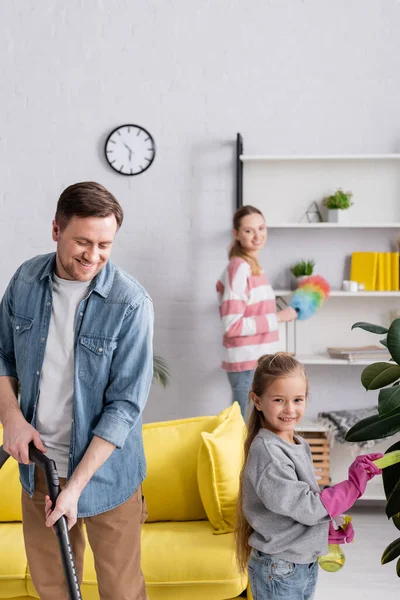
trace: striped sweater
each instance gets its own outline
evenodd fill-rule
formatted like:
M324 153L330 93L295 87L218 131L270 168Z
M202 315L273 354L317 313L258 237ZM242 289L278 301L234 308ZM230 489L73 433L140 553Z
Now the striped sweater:
M257 276L253 275L249 263L241 258L234 256L231 260L217 284L220 316L222 321L224 335L223 339L224 353L222 368L227 371L242 371L255 369L259 357L264 354L276 352L279 348L279 325L277 321L275 296L264 272Z

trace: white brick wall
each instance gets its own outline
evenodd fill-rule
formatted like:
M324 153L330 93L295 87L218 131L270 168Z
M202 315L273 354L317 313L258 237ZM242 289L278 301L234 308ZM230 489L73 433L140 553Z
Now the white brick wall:
M53 250L50 228L56 200L64 187L79 180L98 180L120 198L127 216L114 250L114 260L139 278L154 298L156 313L155 347L169 362L173 382L166 392L154 386L146 413L146 420L164 419L219 411L229 404L229 387L220 368L220 333L214 285L225 263L234 198L234 139L237 131L244 133L247 152L275 153L388 152L399 150L399 59L400 2L393 0L378 2L371 0L224 0L193 2L185 0L135 1L76 0L44 2L3 1L0 6L0 257L0 293L21 261L35 254ZM154 165L142 176L127 179L112 172L103 159L103 145L109 130L128 121L144 125L154 135L158 149ZM356 370L347 384L363 398Z

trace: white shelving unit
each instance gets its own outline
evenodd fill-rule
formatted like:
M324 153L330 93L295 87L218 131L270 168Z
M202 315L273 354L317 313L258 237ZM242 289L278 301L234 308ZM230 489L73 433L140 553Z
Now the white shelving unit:
M307 364L325 365L370 364L366 362L349 363L342 360L332 360L325 354L327 346L365 345L372 344L370 334L350 333L352 323L363 319L387 324L389 312L399 308L400 290L392 291L345 292L340 289L342 280L349 279L350 259L352 251L387 251L396 249L396 238L400 237L400 154L288 155L254 155L244 153L242 139L238 134L237 162L238 205L251 204L261 209L266 219L269 236L266 249L267 274L275 290L276 296L289 297L293 292L284 285L289 283L289 267L295 260L313 258L317 263L316 272L324 276L331 284L330 298L323 310L306 325L298 322L297 329L301 344L297 343L298 354L306 358ZM304 222L306 212L313 203L317 203L323 216L322 199L339 188L353 191L354 204L349 211L349 223ZM327 316L328 324L323 323L323 315ZM362 311L362 315L356 315L357 310ZM346 321L351 325L345 328Z
M238 133L236 162L237 182L237 206L249 204L261 209L266 219L268 235L266 248L261 258L276 295L287 299L293 292L289 288L289 267L296 261L302 259L315 259L317 264L316 272L326 278L331 284L330 297L321 311L310 320L296 322L297 358L311 368L309 372L313 404L311 420L317 412L361 407L371 403L374 393L364 391L359 380L361 369L375 360L350 361L330 358L326 347L379 344L381 338L358 329L351 331L351 325L357 321L367 321L388 326L391 312L400 309L400 291L377 292L345 292L340 289L342 280L349 279L351 253L355 251L394 251L400 234L400 154L288 155L244 154L242 138ZM323 219L327 215L321 207L323 198L335 192L339 188L352 191L354 204L348 213L349 223L307 222L305 213L315 201L319 205ZM383 492L376 487L365 500L384 500ZM336 476L348 457L339 453L340 458L336 471Z
M364 298L375 298L379 297L384 298L396 297L400 297L400 291L369 291L351 292L339 290L331 290L330 297L350 297L359 299ZM276 296L286 297L291 295L295 292L293 290L283 289L284 290L274 289Z
M241 154L239 159L243 162L267 162L296 161L300 162L309 161L315 161L319 162L328 161L378 161L396 161L400 160L400 154L395 154L368 154L360 155L356 154L342 155L247 155Z
M249 203L259 207L268 207L270 213L266 224L271 228L313 228L334 229L381 228L396 229L400 227L400 154L388 154L302 155L248 155L241 151L243 147L241 136L238 136L237 152L238 196L238 204ZM319 203L323 197L332 193L340 187L354 192L354 206L350 209L351 215L349 224L309 223L302 218L309 205L313 202ZM243 164L246 169L246 177L243 179Z
M400 222L384 223L385 222L369 223L348 223L344 224L323 222L315 223L302 222L298 223L272 223L268 223L268 229L305 229L303 228L311 229L352 229L400 229Z
M331 358L328 354L305 355L300 354L295 357L305 365L325 365L352 366L366 366L378 361L377 359L371 360L366 359L360 360L350 360ZM385 362L384 359L379 359L381 361Z

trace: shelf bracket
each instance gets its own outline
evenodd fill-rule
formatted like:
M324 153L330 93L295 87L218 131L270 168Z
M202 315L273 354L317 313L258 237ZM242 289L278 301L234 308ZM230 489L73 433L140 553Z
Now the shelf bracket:
M243 153L243 139L240 133L238 132L236 142L236 210L243 206L243 164L240 157Z

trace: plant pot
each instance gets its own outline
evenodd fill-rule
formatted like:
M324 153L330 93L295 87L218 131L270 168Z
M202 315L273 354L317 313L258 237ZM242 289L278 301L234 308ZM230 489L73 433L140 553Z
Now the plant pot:
M329 209L328 212L328 222L333 223L348 223L348 209Z
M291 285L291 289L295 291L298 287L301 281L310 276L305 276L295 277L292 275Z

